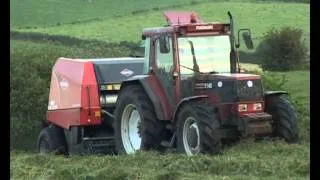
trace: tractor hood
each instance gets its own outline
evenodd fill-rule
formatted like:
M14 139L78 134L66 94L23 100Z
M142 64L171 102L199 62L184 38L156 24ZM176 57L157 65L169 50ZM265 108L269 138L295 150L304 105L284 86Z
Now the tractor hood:
M218 74L201 74L196 76L196 80L194 85L194 89L200 93L208 92L206 93L214 92L221 97L221 102L248 101L261 101L263 98L263 91L261 78L259 75L249 74L240 74L234 73L236 74L226 73L220 73Z
M199 75L197 79L200 80L233 80L259 80L261 78L260 75L249 74L237 73L220 73L218 74L211 74Z

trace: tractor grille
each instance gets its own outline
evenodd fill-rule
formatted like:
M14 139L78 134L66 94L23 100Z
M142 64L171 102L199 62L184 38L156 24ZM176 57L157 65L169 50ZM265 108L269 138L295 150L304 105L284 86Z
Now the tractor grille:
M248 80L241 80L237 81L237 87L238 101L251 101L262 100L263 98L263 92L261 80L251 80L252 82L252 87L248 87L248 83L247 85Z

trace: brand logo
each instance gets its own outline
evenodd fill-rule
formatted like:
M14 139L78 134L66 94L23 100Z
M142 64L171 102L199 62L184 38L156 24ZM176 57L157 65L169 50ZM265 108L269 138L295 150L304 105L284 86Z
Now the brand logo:
M66 79L62 79L59 84L62 89L64 90L68 88L69 84L67 80Z
M196 26L196 30L213 30L213 26Z
M120 72L120 74L121 74L128 77L132 75L134 72L128 69L125 69Z
M212 83L196 83L195 85L197 86L194 88L199 89L211 89L213 87Z

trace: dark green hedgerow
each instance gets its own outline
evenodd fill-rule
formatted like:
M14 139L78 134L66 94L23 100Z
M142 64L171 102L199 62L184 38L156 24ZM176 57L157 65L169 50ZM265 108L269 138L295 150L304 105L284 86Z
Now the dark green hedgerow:
M101 52L104 54L111 52L107 50L105 51L103 50L108 49L109 49L113 47L118 47L129 52L126 54L139 55L143 55L143 49L141 48L139 43L124 41L117 43L107 43L107 42L94 39L92 40L85 40L74 37L62 35L51 35L42 33L30 32L26 32L10 31L10 38L14 40L26 40L34 42L44 42L55 43L53 44L68 46L85 48L89 50L93 50L90 52L95 54L93 55L97 56L100 54L96 54ZM108 57L113 55L113 53L109 54L107 54Z
M264 37L262 41L256 49L256 53L260 56L261 62L261 67L263 70L274 71L288 71L292 70L301 69L304 65L305 67L308 50L304 42L302 41L303 37L303 33L302 29L300 29L289 27L284 27L279 30L272 29L267 32Z
M55 43L51 41L42 41L42 43L34 43L29 41L13 40L11 42L11 56L10 61L11 65L10 70L10 91L11 89L10 104L11 115L10 138L11 142L10 147L16 149L22 149L35 148L36 138L41 128L41 125L45 117L47 106L51 72L54 63L58 57L81 58L114 57L129 56L130 49L126 47L118 45L99 47L93 46L89 48L88 46L82 47L77 46L71 47L61 45L55 45ZM283 90L284 88L285 78L281 80L281 76L274 77L271 75L266 75L262 74L265 87L271 90Z
M36 43L25 41L21 41L11 40L10 65L10 92L11 90L10 103L11 116L10 123L10 132L11 148L34 148L35 146L36 138L40 130L42 122L45 118L45 114L47 106L48 96L51 74L51 70L58 57L81 58L119 57L124 56L129 56L130 49L118 46L111 46L107 48L95 47L87 48L89 47L71 47L56 45L51 42L44 43Z

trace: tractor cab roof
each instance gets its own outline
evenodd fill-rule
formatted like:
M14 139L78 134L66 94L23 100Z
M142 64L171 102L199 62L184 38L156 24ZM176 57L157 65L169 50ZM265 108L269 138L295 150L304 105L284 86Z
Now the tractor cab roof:
M227 23L214 22L206 23L197 16L196 13L192 12L178 11L166 11L165 13L164 11L164 16L167 21L167 26L163 27L145 28L143 31L143 37L149 36L157 34L163 34L177 32L181 31L182 28L185 33L200 33L221 32L225 33L229 31L230 27L229 23L225 24Z
M195 14L197 13L192 12L174 11L168 11L163 13L166 19L168 24L171 25L189 24L192 23L203 23L203 21Z

